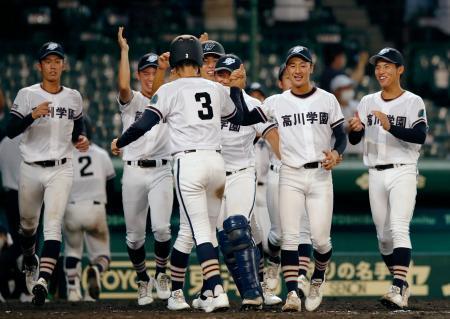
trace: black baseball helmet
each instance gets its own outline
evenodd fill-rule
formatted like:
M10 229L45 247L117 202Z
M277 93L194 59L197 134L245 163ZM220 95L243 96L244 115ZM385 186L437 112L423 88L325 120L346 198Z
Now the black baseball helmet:
M209 55L213 55L219 57L225 55L225 51L223 46L219 42L211 40L209 40L202 43L203 55L204 57Z
M195 36L191 35L180 35L173 40L170 45L170 53L169 62L171 67L173 68L185 61L190 61L197 65L197 66L201 67L203 63L203 53L202 46L199 40Z

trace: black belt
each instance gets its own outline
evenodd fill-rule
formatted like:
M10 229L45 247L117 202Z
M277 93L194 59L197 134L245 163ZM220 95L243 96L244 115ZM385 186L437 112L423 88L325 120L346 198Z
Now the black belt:
M226 176L229 176L235 173L245 170L247 168L243 168L235 171L226 171Z
M133 162L137 162L137 166L144 168L157 167L158 163L158 161L156 160L139 160L137 161L127 161L128 166L129 165L133 165ZM162 165L166 165L168 162L168 160L164 159L161 160L162 164Z
M321 167L320 166L320 162L310 162L312 163L307 163L303 165L303 168L308 169L312 169Z
M203 150L191 149L193 150L188 150L177 152L172 154L172 156L179 153L183 153L188 154L186 153L191 153L199 151L205 151ZM218 153L221 153L221 151L219 150L214 150Z
M391 169L398 166L403 166L406 164L386 164L384 165L375 165L374 167L370 167L375 169L377 169L375 170L382 171L387 169Z
M259 182L258 180L257 185L258 186L263 186L266 184L263 182Z
M68 159L64 158L60 160L53 160L39 161L28 163L26 164L35 164L44 167L53 167L57 165L62 165L66 163Z

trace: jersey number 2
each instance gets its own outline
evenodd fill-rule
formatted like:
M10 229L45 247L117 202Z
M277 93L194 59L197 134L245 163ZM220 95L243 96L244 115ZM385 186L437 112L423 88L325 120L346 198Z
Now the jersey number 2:
M92 176L93 174L93 172L86 172L86 171L92 163L91 158L90 156L82 156L84 157L79 157L78 161L80 164L84 164L82 163L85 162L87 163L81 168L80 173L81 177Z
M211 100L210 95L206 92L202 92L200 93L196 93L195 96L196 101L201 103L202 107L202 110L199 110L198 113L199 118L203 120L208 120L213 118L213 110L211 104Z

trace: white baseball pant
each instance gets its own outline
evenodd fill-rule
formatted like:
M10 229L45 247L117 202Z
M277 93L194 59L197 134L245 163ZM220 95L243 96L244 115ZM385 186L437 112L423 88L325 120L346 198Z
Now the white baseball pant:
M299 168L290 167L286 165L282 165L280 170L279 187L279 204L282 235L282 250L297 250L300 243L300 232L302 220L302 214L306 211L310 224L312 244L315 250L322 254L327 252L332 248L330 235L332 219L333 205L333 189L331 172L320 167L311 169Z
M67 204L73 181L73 169L71 159L67 159L65 164L49 167L43 167L36 164L30 164L22 162L20 168L19 193L20 225L24 234L32 235L36 232L39 222L43 202L44 204L44 211L43 226L44 240L54 240L61 241L62 237L61 230L64 214Z
M369 169L369 197L373 220L376 228L380 252L384 255L392 254L394 248L412 248L410 239L409 226L413 215L417 190L417 169L416 165L404 165L380 171L373 169Z
M78 259L82 259L83 247L83 241L85 241L89 259L93 264L99 256L110 257L110 247L109 232L107 224L105 204L89 200L68 204L64 218L64 223L65 257L74 257Z
M173 200L173 179L170 165L168 164L159 167L143 168L126 164L125 163L122 181L122 194L125 220L127 232L126 240L128 246L132 249L139 249L144 244L146 235L146 223L149 206L150 208L150 219L155 240L162 242L168 241L171 237L170 222Z

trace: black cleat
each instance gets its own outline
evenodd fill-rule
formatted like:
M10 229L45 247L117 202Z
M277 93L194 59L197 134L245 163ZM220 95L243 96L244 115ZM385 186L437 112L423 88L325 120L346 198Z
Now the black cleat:
M101 286L100 279L100 274L97 267L91 265L87 271L87 276L88 290L90 297L96 300L98 300L100 295Z
M41 306L44 305L48 294L47 283L45 279L41 278L40 277L32 289L32 293L34 296L32 300L32 303L37 306Z

